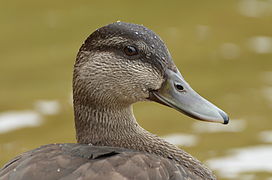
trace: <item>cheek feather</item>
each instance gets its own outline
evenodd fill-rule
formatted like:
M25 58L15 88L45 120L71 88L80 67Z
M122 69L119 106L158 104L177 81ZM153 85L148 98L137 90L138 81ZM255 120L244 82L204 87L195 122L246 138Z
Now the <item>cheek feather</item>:
M81 65L80 72L80 79L84 79L89 90L88 94L92 97L99 96L100 99L103 95L107 100L112 99L115 101L125 101L128 103L132 103L144 100L149 97L149 90L159 89L163 81L162 77L154 68L150 63L145 63L140 60L129 60L122 58L118 57L112 52L98 52L90 55L88 61Z

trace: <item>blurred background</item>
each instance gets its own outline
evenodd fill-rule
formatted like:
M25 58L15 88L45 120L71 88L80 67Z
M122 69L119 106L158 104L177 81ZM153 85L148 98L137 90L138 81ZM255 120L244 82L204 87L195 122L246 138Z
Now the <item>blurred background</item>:
M72 95L71 91L72 69L77 51L86 37L96 29L107 24L118 20L144 25L159 34L166 43L179 69L191 86L203 96L220 107L230 115L231 120L229 125L213 124L196 121L169 108L153 103L139 103L134 106L135 114L140 124L146 129L181 147L210 167L220 179L272 180L272 23L272 0L231 0L219 1L215 0L197 1L152 1L101 1L89 0L69 1L1 0L0 13L1 26L0 33L0 166L15 156L23 152L40 146L44 144L66 142L75 142L75 136L72 107Z

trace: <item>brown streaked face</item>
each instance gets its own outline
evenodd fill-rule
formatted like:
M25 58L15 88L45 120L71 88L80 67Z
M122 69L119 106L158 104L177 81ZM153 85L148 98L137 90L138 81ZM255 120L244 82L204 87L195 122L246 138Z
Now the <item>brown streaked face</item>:
M167 48L161 39L153 32L143 26L121 22L117 22L100 28L90 35L80 49L76 61L74 73L74 97L76 101L78 97L80 101L84 100L86 104L92 104L104 106L126 106L138 101L153 100L176 109L188 115L201 120L228 123L228 116L221 110L203 98L194 91L183 78L174 64Z

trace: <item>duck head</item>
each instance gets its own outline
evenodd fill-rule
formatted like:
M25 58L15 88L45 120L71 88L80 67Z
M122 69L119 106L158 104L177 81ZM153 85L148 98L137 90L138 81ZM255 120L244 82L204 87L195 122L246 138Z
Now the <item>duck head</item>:
M175 65L167 48L159 36L144 26L120 22L116 22L105 26L97 30L88 37L80 49L74 68L74 79L73 83L74 99L74 103L92 107L93 108L108 108L113 110L117 108L128 106L136 102L150 100L155 101L173 108L183 113L199 120L217 122L227 124L229 119L226 113L196 93L184 79Z

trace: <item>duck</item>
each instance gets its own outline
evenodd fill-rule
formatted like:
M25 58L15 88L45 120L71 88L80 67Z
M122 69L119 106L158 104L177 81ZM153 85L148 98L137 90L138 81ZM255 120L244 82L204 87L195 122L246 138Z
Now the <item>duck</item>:
M80 48L75 60L73 75L73 101L75 126L77 143L53 144L45 145L17 156L2 167L0 173L0 180L50 180L54 179L69 180L75 179L82 180L199 180L215 180L216 178L212 171L195 158L185 151L142 128L137 122L133 113L132 104L141 101L153 101L177 110L184 114L199 120L226 124L230 121L228 115L222 110L195 92L185 80L174 63L169 51L160 37L151 30L141 25L122 22L114 22L95 30L84 42Z

